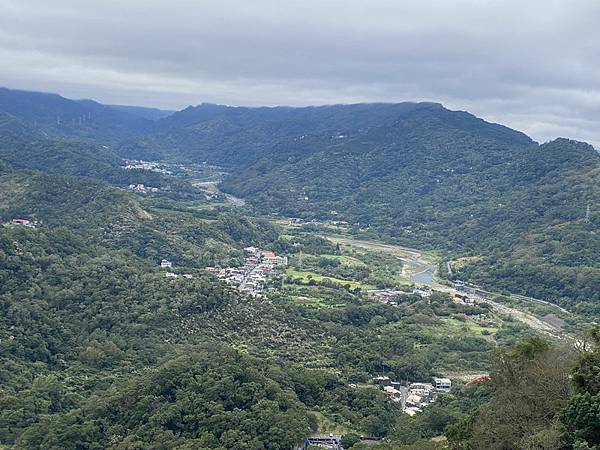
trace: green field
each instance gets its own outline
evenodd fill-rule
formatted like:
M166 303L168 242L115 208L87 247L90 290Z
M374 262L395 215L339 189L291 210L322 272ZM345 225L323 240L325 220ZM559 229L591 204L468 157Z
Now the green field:
M290 267L286 270L286 274L291 277L295 279L301 279L302 282L307 284L312 280L316 282L320 282L324 280L328 280L334 283L344 286L348 286L353 289L359 288L363 290L375 289L375 286L369 284L365 284L357 281L345 280L332 277L323 276L311 271L301 271L294 269Z

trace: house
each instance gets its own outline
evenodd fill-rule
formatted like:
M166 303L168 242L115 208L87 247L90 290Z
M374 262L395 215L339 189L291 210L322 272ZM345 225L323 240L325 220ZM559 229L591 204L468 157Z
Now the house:
M25 227L35 228L38 223L37 221L33 221L26 219L12 219L11 224L16 225L27 226Z
M422 401L422 397L418 395L414 394L410 394L406 399L405 404L411 406L417 406L421 405Z
M404 396L403 392L391 386L384 386L383 389L384 393L389 396L391 400L397 402L403 402L404 400Z
M172 262L171 262L166 259L162 259L161 264L161 268L172 268Z
M422 410L416 407L406 407L403 412L409 415L409 416L413 416L421 412L422 412Z
M452 383L450 379L446 378L439 378L435 377L434 379L433 377L434 383L434 385L437 391L444 392L450 392Z
M413 383L409 385L409 390L410 394L415 394L421 396L425 395L429 395L433 390L433 385L428 383Z
M266 251L261 253L261 257L263 262L277 266L287 266L288 262L288 258L285 256L277 256L274 252Z
M380 386L385 387L385 386L389 386L391 385L391 381L389 377L385 376L379 376L373 378L373 381Z
M429 291L421 289L414 289L412 292L413 295L418 295L422 297L430 297L431 295L431 291Z
M476 376L465 384L465 387L469 387L481 382L483 382L491 380L491 378L489 374L481 374Z
M178 275L174 273L170 272L166 272L165 275L165 277L170 278L178 278Z

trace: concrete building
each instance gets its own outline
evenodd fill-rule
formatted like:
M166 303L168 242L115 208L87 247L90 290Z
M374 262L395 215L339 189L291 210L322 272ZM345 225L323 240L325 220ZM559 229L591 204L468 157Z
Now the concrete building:
M447 378L436 378L438 377L434 378L433 377L434 385L437 391L444 392L450 392L452 385L451 380Z

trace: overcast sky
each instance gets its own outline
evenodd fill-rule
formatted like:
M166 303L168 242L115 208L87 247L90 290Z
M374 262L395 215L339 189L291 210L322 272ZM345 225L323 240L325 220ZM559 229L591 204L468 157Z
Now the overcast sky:
M437 101L452 109L464 109L491 121L499 122L524 131L540 142L563 136L588 141L600 149L600 0L500 0L496 1L476 0L214 0L0 0L0 86L57 92L69 98L93 98L105 103L130 104L175 109L206 101L234 105L297 105L377 101Z

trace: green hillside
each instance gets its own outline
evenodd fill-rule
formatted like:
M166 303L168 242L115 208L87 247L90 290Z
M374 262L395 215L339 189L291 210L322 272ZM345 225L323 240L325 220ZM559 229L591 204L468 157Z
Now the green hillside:
M377 304L341 287L297 286L338 306L322 310L292 302L294 285L268 299L245 296L201 269L208 265L241 265L245 245L275 248L284 245L278 229L264 222L217 208L195 209L180 205L175 209L153 206L153 202L92 179L44 175L30 171L6 173L0 176L0 309L0 443L18 448L108 448L147 447L162 441L167 449L177 445L212 449L235 448L252 442L259 448L288 448L323 424L375 435L392 435L401 411L376 389L350 387L349 382L365 382L383 364L398 377L428 378L443 366L479 371L491 361L496 340L481 335L481 328L447 327L452 315L478 315L486 309L454 305L444 294L427 303L418 296L405 295L401 307ZM171 259L177 272L187 271L193 278L168 279L157 263L164 257ZM526 330L508 323L496 342L506 346ZM13 217L37 220L35 228L7 224ZM305 238L304 251L318 252L323 240ZM430 436L438 430L423 421L419 432ZM450 417L461 417L461 406Z

